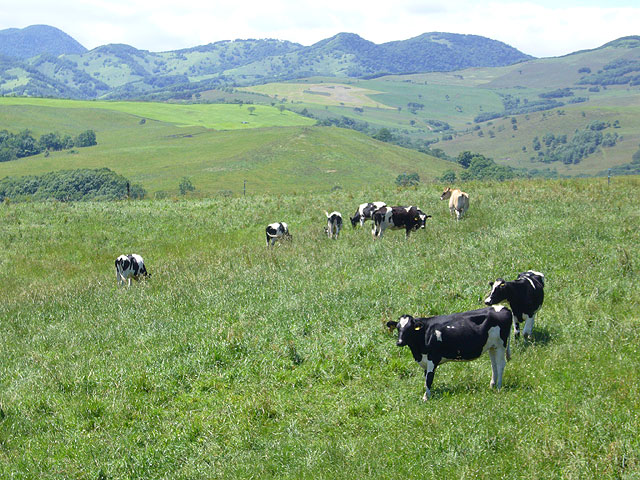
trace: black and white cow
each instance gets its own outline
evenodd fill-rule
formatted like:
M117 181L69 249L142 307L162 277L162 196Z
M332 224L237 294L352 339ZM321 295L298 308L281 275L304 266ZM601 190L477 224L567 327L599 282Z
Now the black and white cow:
M115 261L116 274L118 285L123 285L127 281L130 288L132 278L137 281L142 277L150 276L145 267L143 259L139 254L130 254L128 255L120 255Z
M525 325L523 331L525 337L531 336L534 324L535 315L543 303L544 297L544 274L530 270L529 271L520 273L515 281L506 281L500 277L494 282L489 282L491 289L489 296L485 300L485 305L494 305L504 301L508 301L515 317L514 326L514 333L517 338L520 333L519 323L525 320Z
M354 216L350 218L353 228L359 223L361 227L362 227L367 219L371 219L374 212L378 209L386 206L386 202L376 202L363 203L359 206Z
M273 245L277 240L282 239L291 239L289 232L287 223L283 222L270 223L266 228L266 240L267 246Z
M425 370L425 382L426 390L422 400L429 400L435 370L440 364L450 361L467 361L475 359L487 351L491 359L492 371L490 386L501 389L504 366L510 358L510 332L512 320L512 313L507 307L496 306L467 312L436 316L428 318L414 318L409 315L401 316L398 322L389 321L386 326L391 330L398 328L398 346L409 346L414 359Z
M406 238L409 238L410 232L421 228L425 228L426 219L432 217L423 213L418 207L412 206L407 207L401 206L390 207L386 206L375 211L373 215L374 226L372 230L372 234L374 238L379 238L383 236L384 231L388 228L393 230L405 228L406 234Z
M325 214L327 218L327 225L325 228L325 233L331 238L337 239L342 226L343 221L342 216L340 212L335 211L330 214L325 210Z

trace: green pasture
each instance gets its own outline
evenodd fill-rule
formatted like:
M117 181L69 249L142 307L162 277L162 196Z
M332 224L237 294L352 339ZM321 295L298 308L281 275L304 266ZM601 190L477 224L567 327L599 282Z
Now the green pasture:
M303 83L270 83L268 84L242 88L239 90L259 93L269 96L277 100L284 100L295 103L300 103L339 106L344 105L358 107L392 108L373 100L373 96L383 93L377 91L351 85L336 83L319 83L315 84Z
M640 143L640 96L628 93L624 95L620 91L606 93L607 97L581 104L570 105L555 110L499 119L479 124L479 129L469 129L456 135L453 140L440 142L436 145L452 156L456 156L460 151L490 152L496 162L516 167L531 169L555 168L561 175L595 175L617 165L630 162L634 153L638 150ZM619 128L608 127L605 132L618 134L619 139L615 147L603 147L576 165L565 165L560 162L549 163L531 162L531 156L536 157L537 152L533 150L533 138L538 137L541 141L545 134L550 133L556 136L566 135L570 140L577 130L583 130L593 121L608 122L611 126L618 120Z
M639 192L639 178L614 178L609 188L604 179L464 184L471 200L467 217L456 224L439 198L442 184L404 190L386 187L339 190L329 193L103 203L6 203L0 205L0 279L3 295L0 309L0 478L53 479L423 478L631 479L640 477L640 375L638 207L619 191ZM490 281L529 269L541 270L546 276L545 302L537 318L532 341L512 340L512 359L506 366L502 392L489 390L490 364L488 356L469 363L446 363L437 369L430 401L423 404L424 376L408 350L399 348L383 324L404 314L431 315L481 308ZM373 242L368 227L352 229L349 222L337 241L325 238L323 210L340 210L345 218L367 199L420 207L434 217L406 242L403 232L387 231L384 238ZM152 277L129 288L117 288L113 263L120 253L141 253ZM273 221L288 221L293 241L267 249L263 227Z
M132 102L84 101L14 97L0 97L0 109L9 106L23 106L28 105L42 107L73 109L100 109L124 113L143 119L150 119L179 126L197 126L210 129L222 130L243 129L279 126L295 126L312 125L314 121L286 110L281 112L278 108L267 105L200 104L177 104L153 102Z
M0 126L15 132L29 128L36 136L53 131L74 136L88 128L95 130L98 146L57 152L0 163L0 177L44 174L52 170L107 167L142 185L153 197L158 191L170 195L178 194L178 184L183 176L190 177L196 189L193 195L241 194L246 179L248 191L254 193L308 191L328 191L335 187L348 188L370 184L392 184L400 173L417 172L424 181L430 181L452 167L450 163L414 151L379 142L356 132L337 128L304 126L257 128L238 130L216 130L195 126L186 127L150 119L141 124L144 109L161 111L166 105L130 103L130 107L140 106L140 110L134 110L130 113L108 109L68 108L68 104L80 107L80 102L38 100L32 105L0 105ZM226 105L234 111L247 111L248 106ZM256 106L256 118L261 118L261 109L272 107ZM167 112L179 105L167 106Z

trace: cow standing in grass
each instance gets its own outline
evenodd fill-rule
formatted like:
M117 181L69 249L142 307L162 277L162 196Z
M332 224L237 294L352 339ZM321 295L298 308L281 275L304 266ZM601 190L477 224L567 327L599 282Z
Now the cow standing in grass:
M485 305L494 305L504 301L507 301L513 311L515 319L514 324L514 334L517 338L520 333L520 329L519 324L524 321L525 325L523 331L524 337L531 337L535 319L535 315L542 305L544 298L544 274L530 270L525 272L520 273L515 281L509 281L499 278L493 282L488 282L491 288L491 292L485 300Z
M461 219L467 210L469 206L469 198L468 194L458 189L453 190L448 186L441 195L440 199L442 200L449 199L449 208L452 215L456 214L455 215L457 220Z
M142 277L146 277L149 276L145 267L143 259L139 254L130 254L128 255L120 255L115 261L116 274L118 283L118 285L122 285L126 282L128 283L128 287L130 287L132 278L137 281Z
M367 219L371 219L374 212L378 209L386 206L386 203L378 201L379 202L371 202L360 204L353 217L349 217L354 228L358 223L362 227Z
M340 212L335 211L329 214L326 210L325 214L327 218L327 225L325 228L325 232L329 238L337 239L341 229L343 221L342 216Z
M409 346L414 359L425 370L425 393L422 400L429 400L435 370L440 364L450 361L466 361L476 359L487 351L491 359L492 371L490 386L501 389L504 366L510 358L510 332L512 320L512 312L502 305L471 311L427 318L414 318L408 314L400 317L398 322L389 321L386 326L391 330L398 328L398 337L397 346Z
M375 211L373 215L374 226L372 230L372 234L374 238L381 238L387 228L394 230L399 229L405 229L407 240L411 231L425 228L426 220L432 216L424 214L418 207L412 206L407 207L401 206L390 207L386 206Z
M283 239L291 239L291 236L289 232L287 223L284 222L270 223L266 228L266 242L268 247L274 245L276 241Z

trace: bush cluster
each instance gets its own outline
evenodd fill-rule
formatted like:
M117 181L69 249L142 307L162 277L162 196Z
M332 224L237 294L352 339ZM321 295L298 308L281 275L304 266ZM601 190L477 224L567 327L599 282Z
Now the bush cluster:
M565 164L578 164L582 160L595 152L601 147L610 147L615 146L619 138L617 133L604 132L602 131L611 126L609 122L594 121L581 130L576 131L572 139L568 140L566 135L555 135L552 133L545 134L542 138L542 144L538 136L534 137L532 144L533 150L538 152L537 157L532 158L544 163L561 162ZM543 151L542 145L546 147Z
M97 144L95 131L89 129L80 133L74 139L69 135L62 136L56 132L44 134L38 139L33 136L30 130L26 129L16 134L4 130L0 131L0 162L8 161L16 159L35 155L47 151L57 151L69 149L76 147L85 147L92 146Z
M7 199L14 201L34 200L39 201L51 200L66 201L84 201L88 200L105 201L124 199L129 194L130 198L139 199L145 196L146 192L142 186L138 184L131 185L128 179L106 168L99 169L86 169L64 170L51 172L38 176L6 177L0 181L0 201Z

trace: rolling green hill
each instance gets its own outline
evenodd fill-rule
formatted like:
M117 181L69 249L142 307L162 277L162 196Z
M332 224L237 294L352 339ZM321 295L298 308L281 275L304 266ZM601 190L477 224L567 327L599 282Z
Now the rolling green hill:
M383 128L389 129L393 135L416 143L425 142L453 157L464 151L479 152L503 164L535 171L550 170L559 175L589 175L600 174L609 168L629 163L640 145L640 89L638 83L640 76L640 37L626 37L596 49L555 58L530 60L509 66L407 75L393 75L372 79L312 77L302 80L248 87L243 90L261 93L276 101L287 103L291 109L308 114L318 119L349 119L340 123L372 134ZM578 132L589 128L596 121L609 125L602 134L617 137L615 145L599 147L577 163L545 162L549 156L541 157L545 149L534 150L535 138L542 139L545 135L566 136L569 143Z
M365 135L349 130L330 127L313 127L313 120L268 106L257 106L253 115L247 110L252 106L226 105L183 105L116 102L86 102L7 98L0 100L0 124L16 131L28 128L38 135L53 131L73 135L90 127L96 132L98 146L57 152L0 163L0 177L40 174L53 170L107 167L141 185L152 195L159 192L177 194L180 177L190 177L196 188L195 195L214 195L220 192L239 194L246 179L249 193L327 191L335 187L350 188L371 184L392 184L399 173L416 172L426 182L452 167L451 163L414 151L379 142Z

